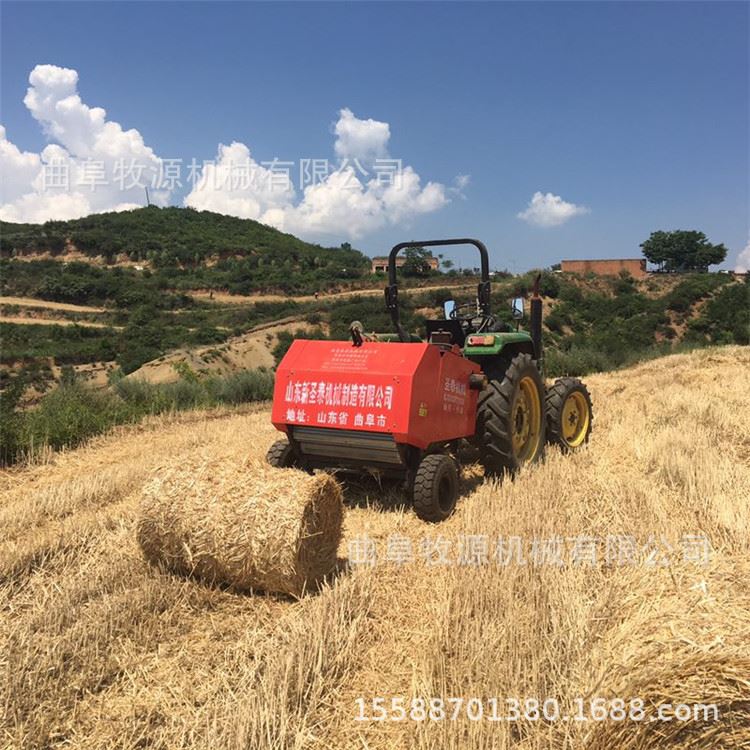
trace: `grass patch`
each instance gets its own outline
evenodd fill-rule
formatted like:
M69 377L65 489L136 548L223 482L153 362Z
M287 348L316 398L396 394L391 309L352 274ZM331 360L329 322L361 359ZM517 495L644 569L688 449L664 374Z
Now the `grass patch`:
M233 405L270 399L273 391L274 374L266 369L237 372L225 377L183 378L174 383L154 384L139 380L117 379L110 390L97 391L76 381L63 383L42 398L35 408L23 410L18 407L25 385L22 378L17 377L0 393L0 462L7 465L31 456L45 447L56 449L73 447L117 425L138 422L146 416L199 408L209 408L224 404Z

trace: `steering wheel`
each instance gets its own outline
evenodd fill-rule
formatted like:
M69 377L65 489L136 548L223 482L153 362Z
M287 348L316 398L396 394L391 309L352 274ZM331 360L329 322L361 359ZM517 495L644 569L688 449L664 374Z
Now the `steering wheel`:
M450 319L459 321L461 327L465 334L476 332L480 332L495 324L495 320L493 316L485 317L478 311L476 302L470 302L468 303L456 304L450 315Z
M468 303L456 304L450 314L450 320L468 321L478 317L476 302L470 302ZM463 315L460 311L466 311Z

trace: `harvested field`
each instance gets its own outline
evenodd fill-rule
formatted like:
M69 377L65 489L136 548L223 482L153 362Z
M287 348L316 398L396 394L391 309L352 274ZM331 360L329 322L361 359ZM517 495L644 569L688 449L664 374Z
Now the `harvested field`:
M298 602L281 596L243 594L157 570L145 561L135 539L139 500L156 467L185 465L199 454L215 461L258 459L276 437L265 408L181 415L114 432L78 450L48 456L45 463L0 474L0 707L0 745L16 748L492 748L553 749L750 748L750 432L748 428L750 349L728 346L664 358L624 371L587 377L595 407L595 431L588 449L569 457L550 450L545 462L504 483L484 483L474 469L466 472L457 513L439 527L422 524L391 489L366 480L346 485L347 508L339 557L364 560L363 550L377 549L377 563L357 565ZM391 697L463 698L496 699L503 714L506 698L556 699L562 713L575 714L575 699L641 699L646 717L643 721L467 720L357 721L359 697L371 716L373 698L381 696L390 712ZM715 704L717 720L651 721L659 704Z

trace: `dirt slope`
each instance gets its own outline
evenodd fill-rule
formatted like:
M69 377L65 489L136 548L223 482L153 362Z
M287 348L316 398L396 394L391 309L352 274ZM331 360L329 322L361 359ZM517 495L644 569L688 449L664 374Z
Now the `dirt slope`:
M105 312L104 308L92 306L88 306L66 303L56 302L34 298L9 296L0 296L0 305L12 305L24 307L29 307L59 311L87 313L100 313Z
M749 349L717 348L650 362L631 370L588 378L596 411L595 433L587 450L568 458L550 450L546 462L505 483L483 483L474 470L467 471L457 514L438 527L424 525L398 503L399 494L368 481L346 489L349 502L340 556L351 558L365 535L376 544L378 563L343 574L320 594L295 602L278 598L242 596L160 573L144 563L132 537L140 487L152 471L197 450L239 456L262 454L276 437L265 407L159 419L97 439L84 448L52 456L42 465L0 474L0 704L0 745L11 747L148 748L656 748L750 747L750 433L747 428ZM357 698L404 696L557 698L566 710L576 696L641 696L647 701L718 701L722 712L718 723L689 727L646 722L480 721L357 722ZM638 558L627 564L573 562L568 553L581 539L627 536L638 540ZM487 535L489 559L498 539L521 538L526 564L482 562L483 550L467 540ZM684 558L682 534L707 534L715 551L708 565ZM562 564L534 564L532 543L561 538L566 552ZM439 546L452 564L427 564L420 551ZM647 545L653 537L668 566Z
M80 320L68 320L57 318L27 317L23 316L14 316L0 315L0 323L7 323L25 325L46 325L71 326L76 326L94 328L107 328L120 329L122 326L113 326L105 324Z
M197 291L189 294L194 298L203 301L210 301L216 304L226 304L230 305L251 304L259 302L277 302L291 300L298 302L310 302L316 299L314 295L301 295L295 296L276 294L238 295L221 292ZM339 301L359 296L383 296L383 285L372 288L331 292L321 292L318 298L321 301ZM437 289L449 288L458 292L470 289L476 289L476 282L469 284L458 284L452 283L452 279L448 278L440 283L434 283L411 287L408 291L415 293Z
M223 344L216 344L193 348L184 348L173 351L156 360L147 363L127 377L154 383L176 382L180 376L174 366L183 363L196 373L218 375L224 375L241 370L275 367L275 359L272 352L278 341L278 334L283 331L295 332L299 330L306 331L316 327L299 318L291 317L274 323L261 325L244 334L230 338Z

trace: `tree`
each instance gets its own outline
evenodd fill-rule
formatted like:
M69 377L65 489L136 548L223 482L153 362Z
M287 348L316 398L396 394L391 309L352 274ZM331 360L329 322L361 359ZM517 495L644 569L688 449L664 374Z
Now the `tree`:
M714 245L710 243L703 232L692 230L678 230L667 232L661 230L653 232L648 239L639 246L643 249L643 254L648 261L659 266L662 271L699 271L706 272L710 265L721 263L726 258L727 250L723 244Z
M431 268L429 260L433 257L431 252L421 247L411 247L404 250L405 261L402 267L403 274L406 276L425 276L429 275Z

